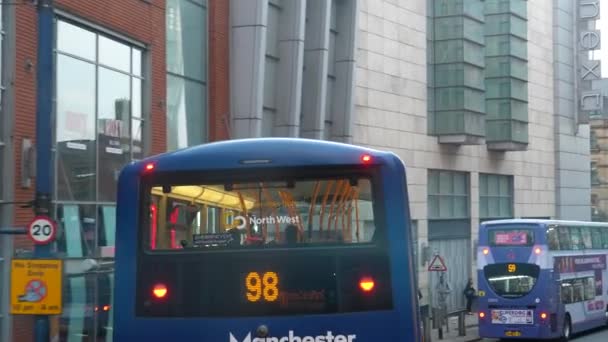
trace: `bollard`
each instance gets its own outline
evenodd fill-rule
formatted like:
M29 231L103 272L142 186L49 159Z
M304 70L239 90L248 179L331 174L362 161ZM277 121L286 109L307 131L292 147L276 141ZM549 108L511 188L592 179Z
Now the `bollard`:
M424 335L423 340L426 341L430 342L431 340L431 332L430 321L430 317L427 315L423 320L423 326L424 332L423 330Z
M466 332L465 315L464 311L462 311L459 313L458 320L458 336L466 336Z

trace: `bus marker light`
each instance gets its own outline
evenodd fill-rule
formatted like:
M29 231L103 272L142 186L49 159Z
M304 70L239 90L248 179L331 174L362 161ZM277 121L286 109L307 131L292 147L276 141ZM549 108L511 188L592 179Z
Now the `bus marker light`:
M154 296L160 299L161 298L165 297L168 291L166 286L163 284L158 284L154 286L153 291Z
M489 253L489 249L488 248L484 248L483 250L483 254L486 255L490 254Z
M536 247L534 251L536 253L534 254L540 255L541 253L541 249L540 247Z
M544 312L540 314L541 319L543 319L543 320L547 318L548 317L547 313L544 313Z
M370 155L365 154L365 155L362 156L361 159L363 163L367 163L371 162L372 159Z
M108 305L104 305L103 307L103 311L109 311L110 306Z
M372 291L375 286L375 284L374 280L370 277L365 277L361 279L359 285L361 289L365 292L369 292Z
M479 318L484 318L485 317L485 313L483 312L479 312Z
M154 169L155 165L153 163L149 163L145 165L145 170L148 171L152 171Z

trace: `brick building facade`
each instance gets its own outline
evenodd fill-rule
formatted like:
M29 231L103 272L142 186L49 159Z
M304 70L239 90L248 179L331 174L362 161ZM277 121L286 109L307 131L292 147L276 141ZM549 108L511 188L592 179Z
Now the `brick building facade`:
M229 2L218 0L117 0L99 1L55 0L53 6L55 17L55 53L53 130L54 134L54 210L60 229L56 251L68 268L89 259L95 260L108 257L106 250L113 245L107 213L112 211L113 194L103 195L103 188L112 183L122 162L167 151L170 132L168 125L168 70L167 55L174 52L167 49L166 32L168 8L182 16L181 22L186 23L188 10L192 6L207 25L193 35L207 38L199 44L204 47L206 61L194 61L207 67L208 74L201 98L209 99L203 105L200 133L209 140L219 140L228 138L229 87L228 66ZM36 117L37 8L33 3L25 1L15 6L2 5L0 28L2 33L0 137L0 226L25 226L33 217L33 211L16 204L33 200L36 180L27 184L22 162L24 140L35 143ZM106 340L101 332L109 323L100 324L101 319L94 307L101 307L100 283L83 276L82 284L64 278L64 315L52 318L52 333L62 340L73 340L77 334L89 341ZM8 315L8 267L5 261L0 270L0 308L0 341L27 341L33 339L34 321L32 316ZM25 236L0 236L1 247L11 246L12 253L4 249L0 261L34 248ZM75 187L83 186L70 179L88 173L94 174L94 181L83 185L96 190L89 196ZM78 149L91 151L97 160L75 174L81 165ZM106 140L117 142L119 159L102 151ZM81 224L75 230L67 223L70 211L79 214ZM92 89L90 101L77 104L81 89ZM83 285L85 303L76 303L75 284ZM126 95L128 107L126 118L120 113L121 95ZM130 57L121 61L117 58L123 50L130 52ZM116 166L105 171L106 158ZM68 198L63 195L62 187L71 188ZM121 94L119 88L124 79L127 91ZM83 81L89 69L91 84ZM70 331L69 324L80 325ZM185 50L192 42L181 44ZM106 151L117 152L108 145ZM78 319L74 311L82 311ZM89 40L93 50L87 50ZM88 232L86 224L94 226ZM121 71L121 63L128 67ZM90 282L97 290L91 291ZM90 108L90 112L77 109Z

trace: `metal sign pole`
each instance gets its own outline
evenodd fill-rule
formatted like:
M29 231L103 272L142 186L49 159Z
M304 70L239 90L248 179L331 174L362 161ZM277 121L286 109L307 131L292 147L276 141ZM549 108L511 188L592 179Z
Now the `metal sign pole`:
M52 101L53 91L53 54L54 36L53 13L53 0L38 0L38 26L37 72L36 144L36 192L34 204L34 211L37 216L41 215L50 216L52 187L52 164L51 159L52 131L52 123L51 119L53 105ZM35 342L49 342L50 331L48 315L35 315ZM51 256L51 244L35 244L34 258L47 258Z

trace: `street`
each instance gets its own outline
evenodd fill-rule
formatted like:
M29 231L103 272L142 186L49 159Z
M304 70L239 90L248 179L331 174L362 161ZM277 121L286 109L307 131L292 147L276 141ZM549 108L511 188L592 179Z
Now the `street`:
M594 330L584 334L578 335L574 338L571 340L578 342L593 342L608 341L608 329L605 328L601 329Z
M601 342L608 341L608 329L604 328L599 328L601 329L596 329L583 333L575 335L570 341L577 342ZM485 342L489 342L500 341L496 339L483 339L481 341Z

